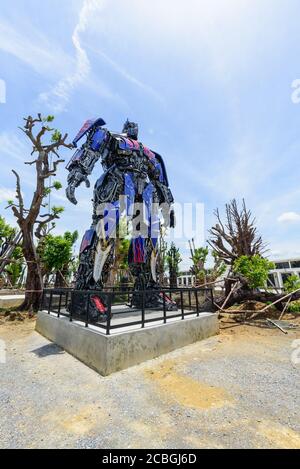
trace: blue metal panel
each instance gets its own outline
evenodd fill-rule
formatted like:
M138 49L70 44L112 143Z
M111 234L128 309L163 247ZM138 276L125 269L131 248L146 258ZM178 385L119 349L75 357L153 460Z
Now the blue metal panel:
M162 178L161 183L162 181L165 185L169 186L169 184L166 170L164 162L162 156L155 152L153 152L155 155L156 160L157 160L160 165L161 169Z
M97 129L92 138L92 142L90 146L91 149L95 151L98 151L100 148L103 141L105 140L106 136L106 132L104 129L98 128L100 129Z
M90 247L92 245L94 238L96 232L95 229L90 229L86 231L83 237L80 248L80 254L86 249Z
M135 186L132 178L132 174L126 173L124 175L124 194L126 198L127 210L127 216L132 216L133 214L134 207L135 191Z
M142 195L146 210L145 209L146 214L146 218L150 226L151 220L151 215L152 203L153 193L154 187L152 183L149 183L143 192L143 195Z
M163 183L165 182L164 176L161 164L160 163L156 163L155 168L156 166L156 168L159 172L159 181Z
M139 150L140 148L140 143L134 140L122 137L122 138L123 139L119 140L119 148L123 150Z
M116 232L114 232L119 222L120 212L119 208L120 204L118 200L114 202L107 205L104 211L104 220L105 224L104 227L106 240L108 240L112 235L116 236Z

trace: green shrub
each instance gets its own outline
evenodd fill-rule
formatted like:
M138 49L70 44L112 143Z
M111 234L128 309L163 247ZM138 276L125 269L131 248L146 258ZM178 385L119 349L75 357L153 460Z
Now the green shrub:
M288 311L292 313L300 313L300 301L294 301L290 303L288 307Z
M284 288L287 293L290 293L300 288L300 278L295 274L291 274L284 283Z
M268 277L269 270L276 268L273 263L259 255L249 256L244 255L235 260L234 265L234 273L240 274L248 280L249 287L254 289L257 288L261 288L265 287Z

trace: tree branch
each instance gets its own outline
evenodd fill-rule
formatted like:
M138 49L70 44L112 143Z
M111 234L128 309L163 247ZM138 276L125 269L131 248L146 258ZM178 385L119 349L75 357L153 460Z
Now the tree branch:
M66 160L60 159L58 160L53 162L53 169L50 171L48 171L44 174L40 176L44 179L45 179L51 176L55 176L56 175L57 167L59 164L64 162Z
M22 193L21 194L20 178L18 174L15 170L12 170L12 171L16 178L16 196L19 202L19 214L20 218L24 218L24 203Z

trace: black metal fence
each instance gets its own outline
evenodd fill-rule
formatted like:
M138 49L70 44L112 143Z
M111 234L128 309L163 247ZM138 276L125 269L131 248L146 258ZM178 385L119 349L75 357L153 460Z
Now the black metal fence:
M106 335L110 335L111 331L115 329L123 329L132 326L139 326L143 329L147 323L161 322L166 324L168 320L176 318L183 320L192 315L198 316L203 312L214 312L214 300L212 288L161 288L159 292L162 298L162 306L153 308L145 306L145 297L152 293L157 294L158 290L151 290L137 291L132 289L124 290L116 288L106 289L102 291L96 290L85 291L68 288L55 288L53 289L44 289L41 304L41 309L46 310L49 314L54 313L58 317L63 316L67 316L71 322L74 320L84 322L86 327L93 325L103 330ZM89 311L90 307L90 300L93 295L98 296L105 302L107 309L107 320L103 322L91 320ZM85 303L85 313L78 315L72 306L73 302L78 300L78 296ZM141 296L141 308L131 306L132 294ZM166 294L177 306L177 311L168 310ZM123 317L126 321L121 321Z

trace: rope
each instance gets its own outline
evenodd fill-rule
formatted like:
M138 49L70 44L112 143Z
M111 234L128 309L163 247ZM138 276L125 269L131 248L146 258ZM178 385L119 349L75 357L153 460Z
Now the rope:
M42 292L44 291L42 290L25 290L25 293Z

